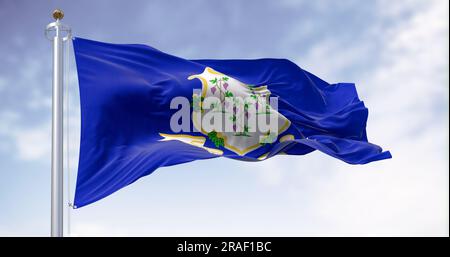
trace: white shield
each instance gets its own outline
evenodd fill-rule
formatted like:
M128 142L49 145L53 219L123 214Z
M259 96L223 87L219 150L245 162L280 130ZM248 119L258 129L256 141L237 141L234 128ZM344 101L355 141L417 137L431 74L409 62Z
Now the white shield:
M203 134L207 135L212 131L207 131L202 123L202 118L210 112L219 111L226 114L226 101L232 99L237 102L244 101L240 106L248 107L249 104L256 109L256 113L249 113L247 109L241 108L234 109L231 116L233 120L233 131L223 130L217 133L218 137L223 141L223 147L242 156L260 147L266 143L270 143L275 142L279 134L287 130L291 123L286 117L276 111L268 104L259 104L262 98L266 102L271 93L265 85L261 86L248 85L237 80L231 77L216 71L208 67L201 74L191 75L188 79L199 79L202 84L202 89L201 93L193 95L193 100L194 110L191 117L195 128ZM250 127L246 126L249 115L269 114L275 115L276 131L261 132L260 124ZM200 110L196 110L195 106L196 102L201 105L203 100L209 97L215 97L219 100L216 105L211 105L211 108ZM256 99L251 103L240 99ZM267 137L267 140L261 140Z

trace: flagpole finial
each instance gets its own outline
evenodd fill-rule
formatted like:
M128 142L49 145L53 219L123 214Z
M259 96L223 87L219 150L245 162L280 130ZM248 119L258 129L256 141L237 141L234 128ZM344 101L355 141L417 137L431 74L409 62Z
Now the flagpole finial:
M60 9L56 9L52 12L52 16L55 20L56 21L50 23L46 26L45 33L46 37L50 40L53 41L54 37L57 36L61 36L63 37L63 41L67 41L71 36L71 31L70 27L60 21L64 18L64 12Z
M55 9L52 14L52 15L55 20L59 20L63 19L64 15L64 12L60 9Z

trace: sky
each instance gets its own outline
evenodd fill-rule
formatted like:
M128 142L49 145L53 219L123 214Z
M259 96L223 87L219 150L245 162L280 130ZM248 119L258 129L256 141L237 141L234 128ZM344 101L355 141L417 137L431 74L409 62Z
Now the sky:
M248 163L222 158L198 161L159 169L152 174L94 204L65 213L65 236L449 236L449 22L448 0L357 0L205 1L118 1L22 1L0 0L0 32L2 36L0 66L0 236L48 236L50 232L51 57L51 42L44 37L44 28L50 22L52 9L61 8L65 13L64 22L70 26L75 36L106 42L147 44L162 51L188 59L237 58L286 58L330 83L355 82L359 95L369 109L368 134L369 140L392 152L393 159L362 165L349 165L319 152L301 156L278 156L262 162ZM68 129L67 198L73 197L79 146L79 95L73 52L69 47L67 80L69 89L67 119Z

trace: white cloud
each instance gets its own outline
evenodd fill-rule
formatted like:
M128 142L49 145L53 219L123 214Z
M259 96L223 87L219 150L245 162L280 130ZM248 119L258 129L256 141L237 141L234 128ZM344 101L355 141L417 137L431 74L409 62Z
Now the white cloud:
M46 95L41 91L43 90L39 90L36 88L31 88L29 91L30 96L30 100L26 102L27 106L30 110L43 109L48 111L49 112L51 111L52 101L51 95Z
M23 129L16 131L12 132L16 140L16 145L18 153L18 158L22 160L28 160L26 161L34 160L38 160L44 157L48 157L50 152L51 136L51 128L48 124L43 126L41 126L29 129Z
M388 8L393 2L380 1L377 11L379 22L357 41L350 45L335 39L325 39L313 48L302 62L309 65L308 69L333 82L350 66L357 64L358 60L376 55L375 65L363 74L357 86L370 111L368 130L370 140L392 151L393 159L362 166L350 166L340 162L328 161L329 167L316 168L311 158L300 157L287 161L277 160L262 168L269 172L276 172L272 182L283 187L289 187L295 201L304 200L304 194L311 200L307 204L297 208L299 216L308 216L310 225L302 228L309 235L433 235L448 236L449 199L448 170L448 73L448 1L431 1L418 5L414 2L396 2L394 10ZM384 19L399 18L409 11L413 14L390 27L385 28ZM264 183L271 185L270 179L264 171L260 176ZM376 42L370 41L376 32L382 40ZM377 44L378 53L371 53L371 44ZM288 172L293 167L310 172ZM326 172L327 176L321 177L316 172ZM446 109L436 110L436 106ZM319 158L328 158L322 154Z
M21 116L18 112L8 111L2 111L0 114L0 136L3 136L6 140L2 140L1 148L9 151L7 155L13 156L21 160L28 160L26 161L38 160L45 156L49 156L51 137L51 128L49 123L32 127L31 128L20 125Z
M5 108L0 113L0 136L10 139L7 141L0 141L0 151L5 152L8 150L8 155L22 160L31 161L42 161L46 162L50 160L51 142L51 118L45 119L32 126L25 125L23 118L28 114L15 109L11 110ZM64 118L64 123L69 123L70 164L72 168L76 167L78 155L80 124L80 118L79 99L75 66L73 58L71 59L70 68L70 72L65 73L68 77L66 81L69 83L69 119ZM28 91L28 100L25 106L30 110L42 109L49 113L51 112L51 96L45 95L44 92L36 87L31 87ZM27 81L33 81L39 72L39 61L27 62L28 72L26 78L20 83L28 85ZM9 80L0 78L0 91L3 84ZM64 140L67 140L66 132L68 128L64 127ZM63 101L67 101L66 94ZM64 109L68 108L65 103ZM49 115L44 116L49 118Z
M0 135L8 139L0 142L0 151L4 152L9 151L8 155L24 161L37 161L46 162L50 160L51 144L51 120L49 119L42 122L34 126L27 127L20 123L21 116L19 113L10 111L4 111L0 113ZM69 152L70 164L73 170L76 167L77 163L79 143L80 119L78 108L73 108L78 104L76 103L71 107L70 112L69 119L64 119L65 123L69 122L70 129L69 132ZM64 140L66 143L67 137L67 129L65 126L64 131ZM64 146L64 151L66 151L66 146Z

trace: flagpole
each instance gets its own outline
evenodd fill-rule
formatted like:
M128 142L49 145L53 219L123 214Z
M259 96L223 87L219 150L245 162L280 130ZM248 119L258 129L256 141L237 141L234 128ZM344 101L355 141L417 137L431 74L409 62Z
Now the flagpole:
M61 20L64 16L63 12L57 8L53 13L53 17L56 21L47 25L45 32L47 38L53 42L53 73L52 96L52 145L51 168L51 237L63 237L63 209L64 205L63 190L63 80L63 57L63 42L68 40L70 37L70 28L62 23ZM49 36L51 31L54 36Z

